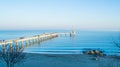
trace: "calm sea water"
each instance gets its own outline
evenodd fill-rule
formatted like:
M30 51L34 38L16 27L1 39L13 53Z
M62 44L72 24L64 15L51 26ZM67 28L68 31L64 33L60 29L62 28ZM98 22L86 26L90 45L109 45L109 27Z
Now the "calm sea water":
M118 41L119 39L119 32L111 31L76 31L77 33L75 37L70 37L69 35L65 36L66 35L61 35L58 37L54 39L46 41L47 42L41 42L43 43L39 44L29 47L24 50L24 52L31 53L35 53L50 54L81 54L83 50L88 49L98 49L102 50L107 54L117 54L119 52L119 48L114 45L113 42L114 41ZM47 32L70 32L67 30L33 30L29 31L0 31L0 40L15 39L13 38L23 37L27 37L35 35L40 34Z

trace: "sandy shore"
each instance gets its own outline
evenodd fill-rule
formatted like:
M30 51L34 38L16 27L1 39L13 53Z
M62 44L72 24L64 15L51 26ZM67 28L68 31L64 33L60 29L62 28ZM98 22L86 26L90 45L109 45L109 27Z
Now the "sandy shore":
M96 61L96 58L93 56L78 54L26 54L25 57L26 55L26 59L23 59L23 61L19 63L15 64L15 67L117 67L117 65L119 65L118 60L110 56L102 57L98 57ZM0 65L0 67L6 67L6 64L3 62L1 62Z

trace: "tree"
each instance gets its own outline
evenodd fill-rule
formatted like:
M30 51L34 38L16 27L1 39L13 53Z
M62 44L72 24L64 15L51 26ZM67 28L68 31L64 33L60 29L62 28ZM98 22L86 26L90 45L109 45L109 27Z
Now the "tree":
M23 62L23 59L25 59L25 53L23 53L24 48L20 47L18 48L15 46L10 47L10 45L5 45L5 48L2 48L0 51L0 56L2 60L6 62L7 66L8 67L14 67L14 64L18 63Z
M114 41L113 43L119 48L120 48L120 37L119 35L118 41Z

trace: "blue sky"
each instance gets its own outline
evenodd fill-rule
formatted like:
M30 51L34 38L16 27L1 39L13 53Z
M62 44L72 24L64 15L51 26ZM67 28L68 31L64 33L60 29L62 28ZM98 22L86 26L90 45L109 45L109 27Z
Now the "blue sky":
M120 30L120 0L0 0L0 30L31 30L48 29L72 29L89 30Z

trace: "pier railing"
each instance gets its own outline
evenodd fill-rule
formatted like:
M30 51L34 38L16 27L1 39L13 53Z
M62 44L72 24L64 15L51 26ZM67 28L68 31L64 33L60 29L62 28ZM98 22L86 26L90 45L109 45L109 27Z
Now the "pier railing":
M2 49L6 49L7 48L6 45L9 45L12 49L13 44L14 46L15 44L16 48L19 48L21 45L23 49L24 48L30 46L27 44L33 44L37 42L42 42L46 40L52 39L53 38L58 37L58 33L46 33L44 34L37 35L30 37L25 37L27 38L21 37L17 39L5 40L4 39L1 43L0 41L0 45L2 45Z
M64 35L62 34L67 35L68 35L72 36L76 34L73 32L66 32L68 33L65 32L63 33L46 33L38 35L37 35L30 37L22 37L15 39L8 40L4 40L0 42L0 45L2 45L2 49L6 49L7 48L6 45L9 45L12 49L13 46L17 46L15 47L19 49L22 45L22 48L28 47L28 46L37 42L39 43L44 41L52 39L59 36L60 35Z

